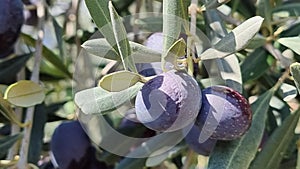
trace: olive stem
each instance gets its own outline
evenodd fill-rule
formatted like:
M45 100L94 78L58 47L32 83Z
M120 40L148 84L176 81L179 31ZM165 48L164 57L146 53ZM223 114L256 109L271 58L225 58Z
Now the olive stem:
M36 50L34 60L34 65L31 76L30 80L34 82L39 83L39 79L40 65L42 58L42 48L43 46L42 41L44 34L43 28L44 26L45 15L44 0L41 0L36 3L37 9L38 21L38 25L37 27L39 31L38 32L38 38L36 41ZM31 135L32 125L30 125L24 128L24 136L22 140L22 143L20 151L20 158L18 162L17 167L19 169L27 169L28 167L28 152L30 143L30 139ZM33 121L35 106L27 108L25 120L26 123L29 123Z
M189 76L190 75L193 76L194 69L193 60L197 59L196 58L194 50L195 47L194 42L192 37L196 36L196 28L197 14L198 4L198 0L192 0L191 3L191 5L189 7L189 12L191 16L190 29L189 36L188 34L187 41L187 63L188 67L187 67Z
M287 67L284 73L283 73L281 77L280 77L275 85L274 84L273 91L277 91L280 86L282 85L285 80L286 79L290 77L289 72L290 74L290 69L288 68Z
M184 165L182 168L183 169L189 169L192 164L193 164L195 156L196 156L195 152L191 149L189 149L189 151L187 153Z

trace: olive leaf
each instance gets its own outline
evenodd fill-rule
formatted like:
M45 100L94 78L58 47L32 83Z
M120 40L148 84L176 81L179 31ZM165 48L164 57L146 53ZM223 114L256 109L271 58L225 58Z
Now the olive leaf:
M231 0L208 0L210 1L206 1L206 2L201 8L201 9L206 10L210 9L214 9L230 1Z
M261 152L260 152L252 163L250 167L250 169L272 169L278 167L280 163L284 156L283 151L284 153L287 149L294 136L294 131L299 119L300 115L300 110L297 110L296 112L290 115L283 121L282 125L275 129L275 130L269 138Z
M112 27L110 15L108 7L108 0L85 0L86 5L92 17L92 18L99 30L106 39L111 46L117 51L118 51L118 49L116 45L116 42L114 34Z
M180 153L182 152L182 150L186 147L184 146L175 146L175 147L161 154L156 156L150 155L152 157L147 158L146 165L148 167L152 167L156 166L160 164L164 161L168 159L170 159L174 157ZM154 154L157 152L152 153ZM160 151L162 150L157 150Z
M168 50L166 53L166 56L164 56L165 61L167 61L162 63L166 64L166 62L170 62L171 63L177 68L178 68L177 63L178 56L179 57L186 55L186 51L185 53L186 48L186 44L183 38L181 38L175 42ZM165 67L165 65L162 66Z
M110 92L101 88L102 87L96 87L84 90L76 93L75 96L74 100L77 106L81 109L83 113L88 114L104 114L110 112L114 110L136 96L137 92L142 88L143 84L138 82L134 85L128 88L119 92Z
M294 81L295 84L297 88L299 93L300 93L300 63L296 62L290 65L290 71L293 77Z
M121 61L121 59L117 51L110 46L106 39L102 38L98 38L100 39L95 39L89 40L83 43L82 46L86 51L94 55L108 59L119 61ZM160 62L161 60L161 53L157 51L150 49L143 45L133 42L129 41L130 46L132 51L131 54L135 63L143 63Z
M300 51L299 47L300 41L300 36L295 36L297 37L291 37L281 38L277 40L278 42L294 51L295 52L299 55L300 55Z
M163 36L164 34L163 41L163 45L162 60L162 65L165 66L166 58L164 57L168 56L166 54L167 52L173 44L178 38L180 34L181 28L182 19L181 18L181 11L176 9L180 9L180 1L176 0L164 0L163 3Z
M56 68L66 76L64 77L72 78L72 75L68 70L67 66L63 64L63 63L59 56L58 56L50 50L50 49L43 45L42 49L42 53L43 57L47 60ZM21 32L21 36L25 43L35 48L36 40L29 35L22 33Z
M23 134L21 133L17 134L11 136L7 136L3 138L0 139L0 157L3 157L7 152L17 141L23 137Z
M104 76L104 77L101 78L98 85L102 88L108 91L113 92L118 92L126 89L136 84L137 82L142 81L143 77L140 75L139 74L128 71L118 71Z
M284 13L286 17L289 16L297 16L297 18L300 14L300 4L298 3L289 3L285 4L278 6L275 7L272 12L275 13ZM287 14L289 15L286 15Z
M274 89L272 88L266 92L257 99L251 106L253 113L253 117L251 126L244 136L240 139L228 142L218 142L210 158L209 162L208 169L222 168L223 169L235 169L248 168L251 162L254 158L257 152L265 127L265 122L267 117L267 113L269 108L269 104L271 99L274 94Z
M259 30L263 21L263 18L259 16L255 16L245 21L240 25L234 29L228 34L224 37L216 44L211 48L210 48L205 51L200 55L200 59L203 60L219 58L222 58L230 55L246 47L249 42L255 35Z
M261 47L256 49L247 56L247 58L242 62L241 66L241 70L243 81L244 83L249 81L254 80L258 78L266 72L271 65L272 64L268 63L268 57L267 53L265 49Z
M120 17L114 7L111 1L109 1L108 6L111 19L112 27L118 50L120 56L125 70L129 70L128 69L134 72L137 72L134 61L131 55L131 50L130 45L128 40L126 31L122 21Z
M45 98L45 95L44 90L40 85L35 83L35 82L27 80L21 80L11 85L7 88L5 92L4 99L8 100L11 104L13 104L17 106L26 107L30 107L43 102Z

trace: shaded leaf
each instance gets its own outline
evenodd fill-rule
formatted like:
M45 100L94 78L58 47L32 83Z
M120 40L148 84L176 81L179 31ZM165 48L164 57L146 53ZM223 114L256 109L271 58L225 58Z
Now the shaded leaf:
M173 148L162 154L156 156L150 157L147 159L146 164L147 167L152 167L156 166L160 164L164 161L168 159L172 158L179 154L184 147L185 146L177 146ZM155 151L154 154L156 153Z
M208 169L214 169L218 168L227 169L235 169L248 168L251 162L254 158L256 154L262 138L265 127L265 122L267 117L267 113L269 108L269 103L274 93L274 89L270 89L258 98L251 106L252 112L253 110L253 115L252 124L250 128L242 138L233 141L227 142L218 142L213 152L209 161Z
M300 93L300 63L297 62L290 65L290 71L293 77L294 81L299 93Z
M9 86L6 91L4 97L4 99L8 100L11 103L17 106L26 107L34 106L34 105L42 103L45 97L44 89L38 84L35 83L35 82L27 80L21 80Z
M126 89L134 85L138 82L142 80L142 77L138 74L132 72L126 71L117 71L119 72L114 72L104 76L101 79L99 82L99 86L104 89L111 92L118 92Z
M266 51L262 48L258 48L252 52L243 62L241 65L241 70L242 74L243 82L248 82L246 81L254 80L258 78L265 73L265 72L270 66L268 62L267 61L268 56Z
M129 70L128 69L134 72L137 72L134 61L132 58L131 54L131 50L129 42L127 37L127 33L124 26L122 21L120 17L116 11L111 1L110 0L108 4L112 27L114 36L116 41L117 49L118 47L118 52L121 58L125 70Z
M262 150L255 159L251 165L250 169L273 169L278 167L284 155L284 153L287 149L294 136L294 131L299 119L300 114L300 110L299 110L292 114L283 121L282 125L277 128L276 129L270 137Z
M284 13L288 15L285 15L286 17L291 16L300 16L300 4L298 3L290 3L286 4L279 6L275 8L274 8L272 12L275 13Z
M88 114L104 114L115 109L131 99L135 97L138 91L142 88L143 84L141 83L136 83L135 85L127 89L123 90L119 92L109 92L99 87L96 87L89 89L81 91L75 94L75 98L74 99L77 106L81 109L83 113Z
M24 55L18 56L0 63L0 83L9 83L12 81L7 79L10 78L17 76L16 75L21 69L21 68L25 66L27 61L32 55L33 54L26 54Z
M256 3L257 7L256 10L257 8L256 14L264 18L265 20L263 24L263 26L267 28L270 33L273 33L273 30L271 22L272 20L272 11L271 2L268 0L258 0Z
M222 58L234 53L244 48L248 43L255 35L259 30L263 21L263 18L259 17L258 15L247 20L237 27L224 37L216 44L215 43L214 48L210 48L203 52L200 57L202 61L203 60L219 58Z
M43 45L42 49L42 53L43 57L49 61L54 66L67 77L70 78L72 78L72 76L68 69L63 63L59 56L58 56L50 50L50 49ZM26 43L27 44L35 48L36 40L29 35L22 33L21 36L22 38Z
M300 51L299 47L300 41L300 36L295 36L297 37L293 37L281 38L277 40L278 42L294 51L295 52L299 55L300 55Z
M22 135L24 134L15 134L17 135L9 136L4 137L6 138L1 138L0 141L0 157L3 157L6 153L14 144L15 143L24 136Z
M121 61L121 59L117 52L111 47L105 39L101 38L99 39L95 39L89 40L84 43L83 43L82 47L90 53L103 58L114 60ZM143 45L133 42L129 41L131 47L133 60L137 63L143 63L160 62L161 60L161 53L154 50L150 49Z

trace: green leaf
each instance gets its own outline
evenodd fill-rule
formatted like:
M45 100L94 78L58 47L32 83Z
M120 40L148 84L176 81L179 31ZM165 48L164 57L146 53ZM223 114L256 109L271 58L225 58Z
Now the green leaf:
M206 2L201 8L205 9L203 10L214 9L230 1L231 0L208 0L210 1L206 1Z
M125 158L123 159L122 159L118 165L117 165L115 169L143 169L145 165L146 159L147 158Z
M32 81L26 80L21 80L9 86L5 92L4 99L8 100L11 104L13 104L17 106L26 107L30 107L43 102L45 98L45 96L44 89L38 84Z
M213 46L215 48L210 48L203 52L200 57L202 61L203 60L219 58L222 58L234 53L242 49L247 46L248 42L252 39L259 30L263 21L263 18L259 17L258 15L247 20L233 30L219 41L218 43Z
M271 2L268 0L259 0L256 2L257 6L257 12L256 10L257 15L261 16L261 17L265 18L265 20L263 24L263 26L267 28L270 34L274 33L273 32L272 23L271 24L272 18L272 11Z
M290 65L290 71L293 77L294 82L297 88L299 93L300 93L300 63L296 62Z
M252 112L253 110L253 115L252 124L250 128L242 138L233 141L227 142L218 142L213 152L209 161L208 169L214 169L218 168L227 169L235 169L248 168L251 162L254 158L257 152L265 127L265 123L269 106L268 106L271 99L274 94L274 90L270 89L258 98L251 106Z
M270 137L262 150L255 159L252 163L250 168L253 169L273 169L278 167L280 163L284 156L284 153L287 149L294 136L294 132L295 128L297 125L300 115L300 110L297 110L296 112L292 114L283 121L282 125L277 128L276 129Z
M164 67L166 60L167 52L173 44L178 38L180 34L181 30L181 23L182 23L180 8L180 1L176 0L164 0L163 3L163 36L164 34L163 41L162 60L162 64Z
M300 51L299 47L300 41L300 36L295 36L297 37L293 37L281 38L277 40L278 42L294 51L295 52L299 55L300 55Z
M23 134L15 134L17 135L9 136L4 137L6 138L1 138L0 141L0 157L3 157L7 152L17 141L23 137Z
M111 1L109 1L109 5L108 3L110 15L112 23L112 27L114 35L118 49L119 54L123 63L124 69L127 70L129 69L130 70L134 72L137 72L134 61L131 55L131 50L130 45L128 40L126 31L122 21L120 17L116 11Z
M168 159L170 159L174 157L179 154L183 150L184 146L177 146L167 151L166 152L156 156L154 156L147 158L146 165L148 167L152 167L156 166L160 164L164 161ZM154 152L153 154L157 153L158 152ZM160 151L159 149L158 151Z
M61 60L59 56L58 56L50 50L50 49L43 45L42 49L42 53L43 57L49 61L55 67L61 72L66 76L64 77L72 78L72 74L68 71L68 68L64 65L62 60ZM22 33L21 36L22 38L26 43L27 44L35 48L36 40L29 35Z
M258 78L265 73L265 72L270 66L267 60L268 58L267 52L266 52L264 48L258 48L252 52L243 62L241 65L241 69L243 81L244 83L250 81L250 80L254 80Z
M142 77L138 74L128 71L117 71L119 72L114 72L104 76L101 79L99 82L99 86L104 89L111 92L118 92L126 89L136 84L137 82L142 81Z
M88 114L104 114L113 110L114 110L126 102L129 101L135 97L138 91L142 88L143 84L141 83L136 83L135 85L127 89L123 90L119 92L109 92L105 90L100 87L96 87L89 89L81 91L75 94L75 98L74 99L77 106L81 109L83 113Z
M289 3L287 4L286 4L279 6L278 7L274 8L272 12L275 13L284 13L287 15L285 15L286 17L291 16L300 16L300 4L298 3Z
M178 57L180 57L186 55L186 51L185 53L186 48L186 44L183 38L181 38L175 42L174 43L168 50L165 57L165 61L172 63L175 67L179 67L177 65L177 61ZM166 62L163 63L166 64ZM162 66L165 67L165 65Z
M162 16L148 16L144 18L140 18L135 21L135 23L140 29L144 29L149 31L150 32L161 32L163 28L163 20Z
M13 80L10 80L10 78L14 78L24 65L26 65L27 60L33 55L31 54L26 54L24 55L18 56L0 63L0 83L9 83Z
M89 10L90 14L91 14L92 18L99 30L106 39L111 46L117 51L118 51L118 49L116 45L116 42L112 26L111 21L110 15L108 7L108 0L85 0L86 5Z
M95 55L101 57L108 59L119 61L121 61L121 59L117 52L111 47L105 39L101 38L99 39L95 39L89 40L83 43L82 47L90 53ZM143 63L160 62L161 60L161 53L154 50L150 49L143 45L133 42L129 41L131 47L133 60L137 63Z
M278 90L278 94L282 97L284 101L290 101L290 100L295 98L296 97L298 93L297 92L297 88L295 86L285 83L283 83L280 87L279 92Z

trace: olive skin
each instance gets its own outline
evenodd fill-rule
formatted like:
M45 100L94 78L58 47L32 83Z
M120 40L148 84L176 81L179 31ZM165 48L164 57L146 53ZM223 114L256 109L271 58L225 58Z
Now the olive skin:
M70 122L65 122L59 125L55 130L51 140L51 150L54 159L60 169L108 169L105 163L99 162L96 158L95 149L92 145L87 135L81 126L80 121L72 121Z
M209 156L213 150L216 144L217 140L209 138L206 139L202 141L203 140L199 140L200 134L201 134L201 130L198 125L193 125L191 128L189 127L186 128L190 130L189 131L185 130L183 130L185 137L184 139L187 144L189 147L190 148L197 153L202 155L205 156Z
M194 79L186 73L173 70L165 72L157 76L145 83L141 90L137 94L135 102L135 106L137 117L137 119L147 127L153 130L158 131L174 131L182 128L194 122L200 109L201 103L201 91L195 79Z
M24 21L23 6L23 4L21 0L1 0L0 3L0 43L1 41L0 48L0 58L4 58L13 53L14 44L16 41L19 35L21 27Z
M212 86L202 90L202 106L196 121L197 125L201 127L203 132L208 136L213 139L224 140L233 140L241 137L249 128L251 124L252 118L252 112L250 106L248 102L241 94L234 90L228 87L224 86Z

